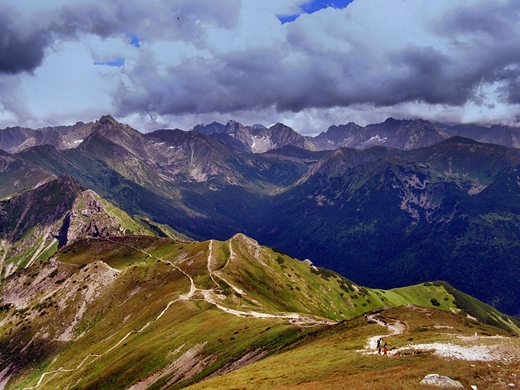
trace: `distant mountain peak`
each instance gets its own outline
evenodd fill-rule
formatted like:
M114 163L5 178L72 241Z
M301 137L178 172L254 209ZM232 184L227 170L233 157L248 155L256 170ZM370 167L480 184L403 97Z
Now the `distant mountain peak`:
M115 120L112 116L107 114L102 116L101 117L97 122L101 124L121 124Z
M95 122L93 130L96 131L103 130L101 129L113 128L118 127L116 128L131 127L115 120L112 116L108 115L105 115Z
M252 127L252 129L257 130L263 130L267 129L264 125L260 124L254 124L250 127Z

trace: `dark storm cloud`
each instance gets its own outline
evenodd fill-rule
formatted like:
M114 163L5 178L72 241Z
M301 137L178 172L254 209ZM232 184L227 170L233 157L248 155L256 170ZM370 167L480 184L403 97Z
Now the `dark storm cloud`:
M117 19L113 19L114 14L104 15L99 9L80 6L72 8L64 8L55 12L51 15L43 15L48 23L31 23L31 20L27 20L13 10L6 7L0 17L0 73L13 74L24 72L31 72L42 64L45 54L45 49L52 44L55 39L67 39L76 37L79 32L86 32L106 37L118 30L121 30L121 25Z
M320 27L329 33L329 38L338 40L347 50L336 50L327 48L326 42L320 43L307 23L311 18L301 18L287 27L287 34L284 41L267 49L252 48L221 54L209 59L186 60L180 65L174 65L166 76L151 73L152 66L143 70L147 75L138 93L119 91L118 104L122 113L152 110L160 114L223 113L238 110L258 110L274 106L278 112L291 111L296 112L309 108L345 107L365 103L381 107L413 102L454 106L462 106L470 101L478 103L483 99L478 90L483 86L502 83L498 91L507 103L518 103L520 96L518 70L520 66L520 30L517 23L520 6L519 2L508 2L501 5L491 1L483 6L460 6L443 14L438 20L424 26L428 39L418 36L415 43L388 48L366 36L325 24ZM398 30L389 29L389 34L394 34L397 41L401 38ZM338 18L335 22L339 25L342 20Z
M31 71L41 64L44 56L44 49L48 44L50 40L50 35L47 30L37 31L23 35L14 30L14 23L6 13L0 15L0 73L14 74L26 71Z
M456 107L463 107L468 103L492 106L486 94L492 89L501 104L520 103L520 1L475 0L471 5L463 1L438 1L356 0L344 10L330 9L299 17L295 22L281 25L274 13L270 15L262 4L237 0L181 0L145 2L137 0L87 0L69 3L37 20L9 12L2 14L0 22L0 73L11 74L30 72L42 64L46 50L57 40L81 41L88 33L103 38L85 44L93 54L93 63L106 64L116 58L125 63L110 81L117 92L112 95L113 103L119 114L177 115L272 110L280 112L299 112L309 109L324 109L362 105L379 108L396 107L407 103ZM112 53L109 40L121 42L126 36L132 52ZM140 47L132 46L131 40L137 40Z
M57 39L81 39L80 34L92 34L104 38L119 34L131 34L140 38L161 39L177 39L197 44L204 33L200 22L213 23L223 28L232 28L237 21L238 0L227 0L213 1L208 3L203 0L183 0L149 3L134 1L111 0L102 2L73 2L69 5L41 15L33 15L31 19L24 18L12 8L0 1L3 10L0 14L0 73L13 74L32 71L42 64L46 49Z
M520 103L518 90L520 61L520 26L518 22L520 15L520 3L512 0L504 2L494 2L466 7L461 7L448 14L434 28L440 37L450 39L453 47L459 47L461 56L456 58L460 63L456 73L452 77L453 81L470 85L501 83L500 89L502 102L513 103Z

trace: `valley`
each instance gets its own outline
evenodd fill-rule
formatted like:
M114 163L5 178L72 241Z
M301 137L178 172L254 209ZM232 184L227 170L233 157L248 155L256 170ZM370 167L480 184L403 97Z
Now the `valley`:
M459 136L444 139L447 130L421 121L389 121L366 128L349 127L344 131L377 131L390 141L393 130L402 148L412 134L424 147L398 149L377 145L364 149L307 150L297 146L301 140L286 127L274 126L268 132L262 127L247 128L235 122L226 127L213 126L210 135L195 131L159 130L145 135L105 115L87 127L89 131L74 148L56 149L50 145L35 146L6 156L2 176L4 199L18 195L40 183L66 175L143 223L149 220L196 240L226 240L238 233L246 234L264 244L337 272L364 285L385 289L433 280L443 280L508 314L519 315L520 289L516 281L519 273L520 207L519 150L513 147L480 142ZM239 141L253 130L277 138L279 147L263 153L252 153ZM441 139L428 137L432 133L444 135ZM338 137L342 130L336 127L333 133Z
M359 388L418 389L424 377L435 372L460 382L465 387L497 389L519 384L519 299L520 153L515 147L484 143L458 136L448 137L447 128L418 121L388 121L378 126L333 128L326 143L348 130L359 148L341 147L328 150L296 135L285 125L247 127L235 122L192 131L160 130L144 135L106 115L96 122L59 129L69 140L60 144L28 142L0 155L0 389L80 388L85 389L224 389L231 388L272 389ZM390 133L381 132L384 126L403 138L393 147L366 144L366 140L391 140ZM377 355L374 342L381 337L388 343L388 356ZM409 134L429 134L409 142Z

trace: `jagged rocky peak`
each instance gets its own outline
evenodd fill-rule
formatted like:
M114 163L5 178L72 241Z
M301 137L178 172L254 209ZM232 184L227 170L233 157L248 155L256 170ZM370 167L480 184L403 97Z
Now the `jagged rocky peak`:
M108 115L105 115L95 122L93 130L97 132L101 132L105 130L117 128L121 128L128 125L123 125L123 124L115 120L112 116Z
M128 150L139 155L144 155L145 152L143 148L144 143L143 134L126 124L121 123L117 121L110 115L104 115L95 123L91 133L99 135L106 138Z
M97 122L97 123L105 125L111 124L113 125L120 124L110 115L103 115Z
M345 125L343 124L330 126L326 131L311 139L321 150L330 150L341 147L352 147L355 145L354 136L360 133L364 128L353 122L350 122Z
M236 135L239 131L244 131L247 127L238 122L234 120L229 120L226 125L225 129L225 133L232 135Z
M291 145L303 148L305 141L304 137L298 133L290 127L282 123L277 123L268 129L270 130L273 141L278 147L287 145Z
M130 134L140 134L139 132L128 125L117 121L112 116L108 115L103 115L99 120L94 123L93 132L101 133L105 135L108 134L112 134L116 132Z
M206 125L202 124L197 125L191 130L208 135L225 133L226 127L226 125L224 125L218 122L215 121L211 123Z
M293 129L286 125L280 122L277 122L277 123L273 125L268 129L280 131L281 130L287 130L294 131Z

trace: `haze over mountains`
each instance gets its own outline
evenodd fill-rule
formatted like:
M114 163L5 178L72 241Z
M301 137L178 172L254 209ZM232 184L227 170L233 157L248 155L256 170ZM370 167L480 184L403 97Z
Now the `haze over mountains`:
M143 134L105 115L95 123L36 130L11 128L0 131L1 147L9 153L2 155L2 196L6 198L19 194L43 181L66 174L130 214L168 225L175 230L195 239L227 239L237 233L244 233L260 242L300 258L309 258L317 265L330 268L364 285L385 288L442 279L509 314L520 314L518 281L520 263L520 207L518 129L498 126L487 128L472 125L446 126L421 120L405 121L390 119L382 123L361 127L354 124L335 126L316 137L304 137L280 123L270 127L247 126L231 121L224 125L216 123L195 127L197 131L163 130Z

